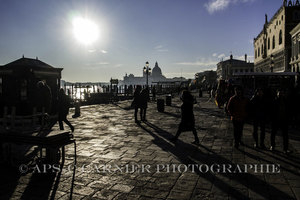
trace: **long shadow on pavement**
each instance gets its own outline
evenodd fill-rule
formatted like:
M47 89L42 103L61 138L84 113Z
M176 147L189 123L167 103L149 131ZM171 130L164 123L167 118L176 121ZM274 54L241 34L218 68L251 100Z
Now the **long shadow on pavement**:
M176 146L171 145L170 143L163 139L158 136L159 135L168 140L174 135L148 122L145 123L159 134L157 135L150 130L146 128L140 124L141 128L146 131L153 136L156 140L155 141L159 141L159 146L163 145L163 149L172 153L176 156L185 164L199 164L191 159L192 158L197 161L202 164L204 163L210 166L214 164L218 161L218 163L225 164L229 164L235 167L235 164L225 158L220 156L210 149L202 145L200 145L197 147L193 145L187 144L181 141L175 144ZM264 181L259 179L251 174L238 174L224 173L220 173L220 175L231 179L232 180L236 181L267 199L270 199L268 192L259 189L258 185L268 185L271 192L276 195L283 199L294 199L291 196L279 190L273 186L268 184ZM222 180L217 178L216 175L209 173L204 174L199 171L196 171L198 175L203 177L211 182L217 187L228 194L235 198L240 199L249 199L249 198L236 189L230 186ZM192 149L192 152L197 152L190 155L188 152L184 152L183 149ZM204 153L198 148L200 147L204 149L210 153ZM250 184L247 183L247 180L250 181ZM191 158L188 158L189 155Z
M249 156L247 157L257 160L265 161L266 162L271 162L269 161L268 160L263 158L249 153L243 150L239 150L245 154L245 156ZM295 175L300 176L300 174L280 165L280 168L285 170ZM289 163L288 164L298 169L300 169L299 166ZM286 161L281 161L284 162Z
M55 179L56 175L56 173L46 173L44 174L34 173L31 178L25 190L22 195L21 199L49 199L51 189ZM53 199L55 198L50 198Z
M166 112L163 112L163 113L171 116L177 118L181 118L181 115L180 114L176 114L168 112L164 111Z
M203 108L195 107L194 110L194 112L198 112L199 111L202 113L209 114L207 115L214 116L219 118L223 118L226 117L226 114L224 113L219 112L221 111L209 109L207 108Z
M0 188L0 199L10 199L15 191L16 188L19 183L19 178L20 180L21 175L18 169L7 165L7 166L2 163L1 162L0 173L1 177Z
M262 149L252 147L248 145L245 145L247 148L258 151L259 152L273 158L278 160L282 162L284 162L290 165L300 169L300 166L293 163L291 162L294 162L298 164L300 164L300 158L293 156L293 154L288 155L281 153L277 151L272 152L267 150L260 150ZM283 159L288 159L286 160ZM290 161L286 161L288 160L289 160Z
M188 157L183 151L178 151L178 147L174 146L168 142L161 138L141 124L139 124L140 127L154 137L153 143L159 146L166 151L167 151L173 154L178 158L179 158L182 163L186 165L192 164L196 165L197 163ZM232 196L238 199L249 199L249 198L239 191L234 188L229 186L227 183L220 179L219 179L214 175L210 173L201 173L200 171L196 170L195 172L200 176L206 179L212 183L216 186L221 190L227 193L230 191ZM206 154L203 158L203 160L207 160ZM166 133L170 134L169 132L164 131L160 133ZM147 123L147 125L151 124L152 123Z

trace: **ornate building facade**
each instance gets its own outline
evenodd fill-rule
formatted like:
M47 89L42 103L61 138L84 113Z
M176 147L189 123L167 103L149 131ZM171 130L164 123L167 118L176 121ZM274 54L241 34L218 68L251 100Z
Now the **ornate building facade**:
M265 23L262 30L256 38L254 38L254 53L255 57L254 62L254 67L256 72L278 72L291 71L290 63L291 55L291 41L290 32L300 21L300 4L298 0L293 2L291 1L284 0L282 5L275 14L269 21L267 15L265 15Z
M292 39L292 50L290 63L291 67L291 71L294 72L300 72L300 23L290 32Z

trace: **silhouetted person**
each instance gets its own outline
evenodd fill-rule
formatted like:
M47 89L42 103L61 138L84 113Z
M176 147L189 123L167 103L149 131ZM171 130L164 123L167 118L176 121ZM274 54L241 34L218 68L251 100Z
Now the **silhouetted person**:
M243 131L243 127L246 119L248 115L248 106L249 102L247 98L244 97L243 93L243 89L240 87L236 87L235 90L235 95L230 98L228 103L227 105L227 109L232 121L234 130L234 148L238 148L241 143L242 145L241 139Z
M183 103L181 106L181 121L179 125L179 127L176 134L171 140L175 142L178 138L182 132L187 131L192 131L195 139L196 140L192 143L195 144L199 144L199 139L197 135L197 132L195 128L195 120L194 116L193 109L194 98L189 91L185 90L184 90L182 94L182 95L181 99Z
M283 149L285 153L289 153L288 146L288 122L290 118L289 107L288 102L286 96L286 92L282 89L277 92L277 96L274 101L272 109L272 122L271 141L271 145L270 150L275 150L275 137L279 128L282 132L283 144Z
M143 89L140 94L140 111L141 121L146 121L146 115L147 107L149 99L149 91L148 87L147 87Z
M134 106L135 112L134 111L135 122L137 123L139 122L137 118L138 109L139 109L141 104L141 100L140 96L141 90L142 89L140 85L137 85L137 86L134 92L134 98L132 104L133 108Z
M264 141L265 137L265 129L267 114L267 109L268 105L264 96L264 93L262 89L260 88L256 90L254 95L250 101L251 105L251 111L253 115L253 137L255 141L254 147L258 147L258 127L260 127L260 147L264 149L265 147Z
M59 122L60 130L64 130L63 122L65 122L70 128L72 132L74 132L74 128L69 121L68 122L67 116L69 112L70 104L70 100L69 96L66 95L64 89L61 88L59 91L58 98L58 118Z
M45 111L45 113L48 113L48 115L51 111L51 107L52 97L51 90L47 84L42 81L39 81L37 84L37 110L40 112L42 112L44 107Z
M226 84L224 80L220 80L218 85L215 98L218 108L222 109L226 101Z
M291 109L291 124L293 128L297 128L298 118L300 111L300 107L298 102L300 102L299 87L298 85L290 89L289 102L290 105L293 105L293 109Z
M151 90L152 94L152 100L155 101L156 99L156 89L154 85L152 88L152 92Z
M202 87L200 87L199 90L199 97L202 97L203 95Z

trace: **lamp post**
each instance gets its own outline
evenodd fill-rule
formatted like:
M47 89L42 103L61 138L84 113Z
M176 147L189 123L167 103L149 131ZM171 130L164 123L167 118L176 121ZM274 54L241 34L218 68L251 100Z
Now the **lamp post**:
M199 79L199 74L197 72L195 75L196 84L195 82L196 86L197 90L198 89Z
M273 72L274 64L274 57L275 56L271 55L270 69L271 72Z
M146 85L148 88L148 76L151 71L151 68L149 68L149 62L147 61L145 65L147 65L143 68L144 72L145 74L146 72Z

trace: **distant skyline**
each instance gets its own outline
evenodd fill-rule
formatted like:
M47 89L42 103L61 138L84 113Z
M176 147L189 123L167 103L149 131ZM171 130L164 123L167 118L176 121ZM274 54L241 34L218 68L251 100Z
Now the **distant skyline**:
M37 58L53 66L64 68L62 72L62 79L71 82L106 82L113 78L122 79L124 75L132 73L136 76L141 76L145 62L148 61L152 69L157 61L164 75L169 78L183 76L187 78L193 78L195 73L206 70L215 70L218 62L223 59L228 59L232 51L234 58L244 60L244 55L248 54L248 58L252 63L254 58L253 39L259 34L263 27L265 13L270 20L282 4L283 0L191 0L187 1L179 0L55 0L48 1L37 0L2 0L0 7L0 23L1 27L0 40L0 65L6 64L22 57ZM86 18L91 23L84 27L97 28L97 35L93 35L80 31L74 34L74 21L80 23ZM89 40L80 40L80 34L88 34Z

